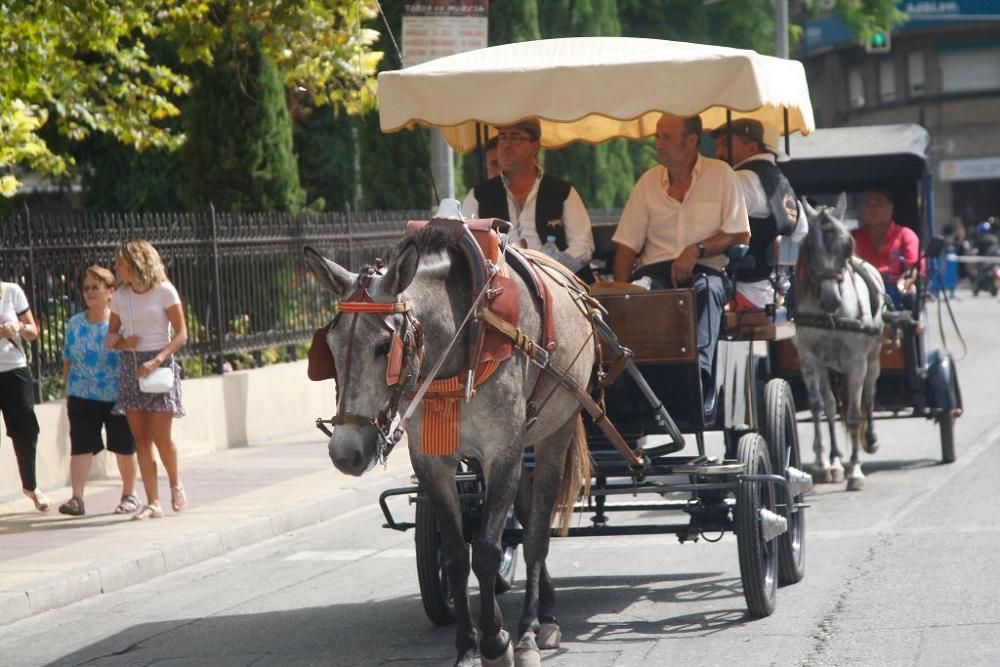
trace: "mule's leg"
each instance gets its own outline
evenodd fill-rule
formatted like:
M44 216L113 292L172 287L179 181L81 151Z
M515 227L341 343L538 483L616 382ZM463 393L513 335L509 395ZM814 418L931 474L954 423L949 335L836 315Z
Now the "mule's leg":
M508 513L514 503L520 481L522 452L520 448L512 445L504 450L506 455L498 455L491 463L486 473L486 489L484 501L482 525L473 546L472 567L479 582L481 609L479 621L480 635L480 651L484 665L513 665L513 649L510 636L503 628L503 617L496 599L495 583L502 555L501 539Z
M555 596L554 588L545 568L550 539L553 509L561 487L567 457L576 429L576 417L535 448L536 454L530 496L531 505L522 543L526 568L525 596L522 614L518 627L517 659L519 667L540 664L539 646L537 641L541 630L540 609L544 601L546 632L546 648L556 648L551 644L558 637L558 624L554 614Z
M873 416L875 399L876 385L880 372L880 361L879 356L881 348L880 344L875 347L874 352L869 354L868 365L862 392L861 407L867 427L862 444L867 453L872 454L878 452L878 439L874 427L874 420Z
M825 369L818 368L816 361L803 355L801 363L803 380L807 390L809 407L811 413L814 433L813 447L815 458L813 466L813 478L818 483L828 483L832 481L830 477L830 462L823 445L821 416L822 406L822 399L821 376L826 373Z
M862 385L867 375L867 364L864 368L851 368L845 376L847 391L845 410L845 422L851 445L851 457L847 471L847 490L863 490L865 481L860 462L861 439L862 405Z
M437 524L441 534L443 559L455 607L456 633L455 645L457 650L456 667L472 667L475 663L477 644L477 635L472 623L468 595L469 557L462 526L462 512L455 480L456 462L449 457L415 456L411 454L411 461L421 485L425 489L432 504Z
M824 371L821 378L821 387L824 405L824 412L826 417L830 440L830 482L837 483L844 481L843 454L839 448L837 434L837 401L830 382L829 371Z

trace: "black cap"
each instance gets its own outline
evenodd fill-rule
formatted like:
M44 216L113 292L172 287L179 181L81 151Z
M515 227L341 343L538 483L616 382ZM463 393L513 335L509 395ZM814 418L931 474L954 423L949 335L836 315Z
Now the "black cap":
M742 136L756 141L763 147L765 146L763 125L760 121L748 118L734 119L728 127L724 124L710 131L710 135L716 139L727 134L730 129L733 136Z

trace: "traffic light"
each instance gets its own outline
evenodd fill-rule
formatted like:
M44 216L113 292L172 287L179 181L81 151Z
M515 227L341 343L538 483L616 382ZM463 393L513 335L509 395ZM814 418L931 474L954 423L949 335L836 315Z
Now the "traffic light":
M865 45L866 52L871 53L888 53L891 48L891 32L884 30L876 30L869 38Z

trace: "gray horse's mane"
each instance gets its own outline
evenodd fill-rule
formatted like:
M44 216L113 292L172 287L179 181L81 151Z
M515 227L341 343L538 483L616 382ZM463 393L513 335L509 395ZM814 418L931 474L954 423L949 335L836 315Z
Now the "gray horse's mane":
M445 229L437 227L426 226L406 236L397 246L395 255L399 255L407 246L414 245L420 255L442 252L449 248L452 238L452 233Z

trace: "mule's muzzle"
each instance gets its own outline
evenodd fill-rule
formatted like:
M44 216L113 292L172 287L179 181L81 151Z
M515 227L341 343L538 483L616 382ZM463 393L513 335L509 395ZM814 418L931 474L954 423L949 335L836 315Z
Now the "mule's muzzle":
M819 304L827 314L834 314L841 308L842 301L838 283L833 280L823 280L820 285L819 294Z
M359 426L351 424L342 424L335 427L328 444L328 451L331 461L338 470L348 475L359 476L371 469L377 460L378 446L378 430L373 426Z

